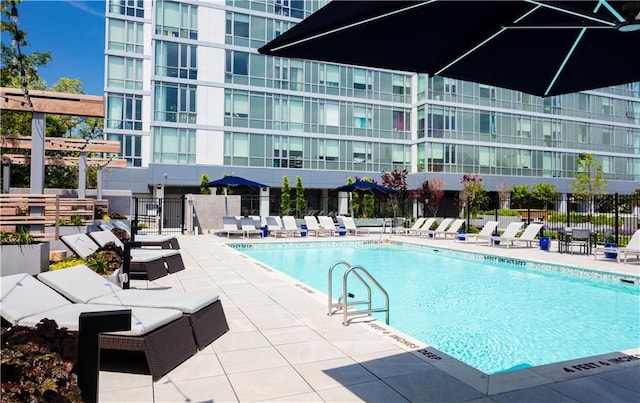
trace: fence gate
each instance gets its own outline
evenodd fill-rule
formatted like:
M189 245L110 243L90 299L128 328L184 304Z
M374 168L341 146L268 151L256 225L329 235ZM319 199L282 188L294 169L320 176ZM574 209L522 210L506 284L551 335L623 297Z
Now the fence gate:
M138 234L183 234L185 226L184 217L184 204L185 200L184 196L175 196L177 197L159 198L134 198L134 217L138 224Z

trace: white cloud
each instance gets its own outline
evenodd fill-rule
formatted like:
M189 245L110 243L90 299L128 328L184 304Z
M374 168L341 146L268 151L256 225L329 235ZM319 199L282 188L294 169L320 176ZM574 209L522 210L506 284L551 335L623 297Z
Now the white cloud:
M80 10L92 15L103 18L105 17L104 8L104 1L100 1L95 3L101 3L103 8L101 9L104 10L100 12L89 6L89 1L67 0L66 1L68 4Z

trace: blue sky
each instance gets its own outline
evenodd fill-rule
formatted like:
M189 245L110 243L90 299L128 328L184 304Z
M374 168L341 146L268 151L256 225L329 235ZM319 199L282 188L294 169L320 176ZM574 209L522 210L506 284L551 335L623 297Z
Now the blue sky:
M52 59L47 66L38 72L50 87L62 77L66 77L81 80L85 93L92 95L104 95L104 65L105 1L65 0L50 1L46 0L24 0L17 5L19 20L19 28L27 32L26 39L30 46L22 49L23 53L28 54L34 51L50 51Z

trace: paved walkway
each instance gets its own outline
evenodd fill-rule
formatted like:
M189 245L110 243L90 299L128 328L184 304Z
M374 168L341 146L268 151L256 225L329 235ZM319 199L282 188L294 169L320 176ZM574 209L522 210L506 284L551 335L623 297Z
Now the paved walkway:
M263 401L294 402L351 402L355 401L402 402L509 402L513 401L596 402L625 402L640 401L640 338L637 349L502 374L488 376L375 320L343 326L339 316L326 316L326 296L244 256L223 244L229 240L212 235L195 236L179 236L181 250L187 269L151 283L133 282L134 287L166 286L186 291L215 290L220 295L230 327L229 332L155 383L133 362L126 363L128 372L115 372L108 369L121 366L122 362L106 362L100 374L100 402L244 402ZM394 240L407 240L506 256L539 260L631 275L640 276L640 263L619 264L586 256L542 252L537 248L505 248L456 243L449 240L418 240L414 237L393 236ZM339 239L368 239L362 236ZM273 242L272 237L256 242ZM380 235L370 235L371 239L379 240Z

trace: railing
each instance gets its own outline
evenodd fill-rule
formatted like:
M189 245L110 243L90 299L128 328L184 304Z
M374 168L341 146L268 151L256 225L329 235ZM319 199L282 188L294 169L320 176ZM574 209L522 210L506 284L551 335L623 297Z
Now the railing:
M338 312L342 312L343 318L343 325L348 325L348 316L385 312L385 323L389 325L389 297L386 291L364 267L357 265L353 266L345 261L337 261L329 268L328 275L328 317ZM355 276L365 288L367 292L367 298L363 300L348 301L348 298L354 298L354 295L348 291L348 280L351 273ZM340 266L348 267L343 275L342 288L342 295L338 298L338 302L334 304L332 294L333 270ZM384 299L384 306L376 308L372 308L371 287L368 283L372 283L382 295ZM366 309L349 309L352 307L366 305ZM339 308L337 311L333 308Z

